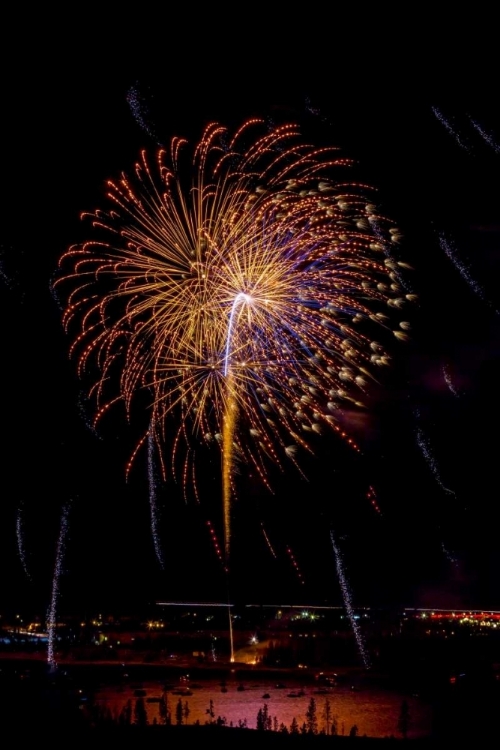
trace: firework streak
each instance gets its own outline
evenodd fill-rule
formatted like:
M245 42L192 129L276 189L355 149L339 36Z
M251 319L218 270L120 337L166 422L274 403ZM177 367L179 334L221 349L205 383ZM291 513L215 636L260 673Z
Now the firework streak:
M333 531L329 531L336 564L336 568L339 581L345 606L356 641L361 658L366 669L370 668L370 661L369 657L360 628L355 617L354 610L352 604L352 598L350 588L345 573L341 553L334 536Z
M56 551L56 554L53 577L51 600L47 618L48 639L47 658L47 662L52 669L56 667L54 645L55 647L55 630L57 622L57 606L59 595L59 585L65 551L65 546L68 528L69 503L63 507L61 514L60 528Z

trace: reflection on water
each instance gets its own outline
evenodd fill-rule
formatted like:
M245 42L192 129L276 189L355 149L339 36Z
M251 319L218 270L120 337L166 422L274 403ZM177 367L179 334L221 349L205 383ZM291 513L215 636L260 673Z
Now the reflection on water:
M244 721L250 729L256 729L258 711L266 704L274 728L283 724L289 729L295 718L300 727L306 720L306 715L311 699L315 699L318 730L324 729L327 721L336 723L338 733L347 735L354 724L358 727L358 734L377 737L398 736L398 721L403 699L408 702L410 717L409 737L429 736L431 727L431 708L415 696L408 697L394 691L371 687L353 690L348 685L319 689L317 685L303 685L296 681L287 680L285 684L277 684L268 680L257 680L246 683L205 680L203 682L165 685L156 681L122 685L108 685L100 687L95 697L98 704L107 706L117 716L130 700L133 706L139 697L144 699L149 721L162 723L159 700L165 687L172 723L176 723L176 709L179 701L188 708L187 724L209 722L211 709L215 721L219 717L229 725L237 726Z

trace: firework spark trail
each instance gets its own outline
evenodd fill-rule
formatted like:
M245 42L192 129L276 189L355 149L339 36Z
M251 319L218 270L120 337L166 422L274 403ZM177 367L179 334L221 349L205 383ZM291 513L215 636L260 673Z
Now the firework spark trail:
M138 84L136 83L130 87L126 95L126 99L132 114L137 124L154 140L158 143L157 137L149 123L150 115L144 98L139 91Z
M225 573L228 573L228 568L224 561L223 551L219 542L216 532L212 523L210 520L206 520L206 524L209 530L211 539L213 546L215 552L222 566Z
M21 282L20 265L20 259L24 255L21 250L12 246L0 245L0 281L9 292L14 292L19 303L23 303L25 296ZM16 265L9 259L15 255L16 259Z
M456 493L452 490L445 486L442 480L437 462L433 454L429 440L425 434L419 423L420 418L420 414L418 410L415 410L415 418L417 423L416 430L416 442L422 453L437 483L445 493L456 496Z
M159 515L157 497L157 489L158 485L154 457L155 444L153 434L153 430L151 427L148 437L148 472L149 494L150 516L150 525L154 548L157 560L162 570L166 569L161 544L159 529Z
M11 276L5 269L5 265L3 259L3 257L7 255L6 250L7 248L4 248L4 246L0 245L0 278L8 289L11 289L13 285L13 280ZM9 247L8 250L13 250Z
M260 524L263 535L268 548L272 556L276 559L277 559L277 555L271 543L268 535L265 529L263 522L260 523Z
M378 502L377 494L373 486L370 485L366 494L366 497L369 501L376 513L381 516L382 512Z
M89 418L88 413L88 398L86 394L82 391L80 391L77 402L79 414L87 429L99 440L103 439L96 429L93 423Z
M493 139L492 135L486 132L479 123L470 116L469 115L469 119L471 123L483 139L496 153L500 153L500 145Z
M70 502L62 508L59 533L57 545L53 577L51 600L47 618L48 639L47 658L48 665L52 669L56 669L55 652L55 632L57 621L57 607L59 596L59 587L65 551L66 541L68 530L68 521Z
M337 574L341 589L345 607L348 615L362 661L365 669L369 669L371 665L369 657L361 630L355 617L354 610L352 604L352 597L350 588L344 571L344 567L341 553L335 539L333 531L330 531L330 538L335 558Z
M336 148L316 148L303 142L296 124L277 126L254 137L252 132L264 129L262 120L248 121L232 136L218 123L209 124L195 149L189 171L184 173L185 140L173 138L170 153L160 151L152 167L143 153L133 176L108 183L109 210L90 214L94 239L69 249L61 258L57 289L64 287L67 303L63 319L66 329L78 326L70 354L79 354L78 372L81 376L95 359L102 373L93 390L97 401L97 423L117 401L123 403L129 418L138 392L147 389L151 405L149 417L159 448L169 444L173 477L176 465L186 465L179 453L193 457L192 443L218 444L223 451L225 542L228 550L231 482L236 460L243 457L267 488L270 463L284 471L288 461L300 471L299 451L313 452L315 435L329 428L344 436L336 416L339 403L360 406L376 369L390 363L387 351L395 338L404 339L407 321L390 322L414 297L403 293L391 260L384 256L383 234L389 243L400 238L390 219L376 215L377 234L368 220L374 214L368 186L344 180L353 163L340 157ZM195 472L183 469L183 482L192 483ZM171 417L178 423L172 432L166 424ZM144 434L130 460L146 442ZM358 451L353 439L344 438Z
M303 586L305 583L301 570L295 556L292 551L292 549L288 546L286 550L296 574L299 581Z
M227 407L224 421L223 430L222 467L223 491L224 542L226 561L226 565L229 561L231 528L231 504L234 450L234 441L238 412L237 401L232 392L233 388L232 378L229 375L228 384Z
M10 278L3 269L1 262L0 264L0 279L3 280L4 284L9 288L11 287L11 280Z
M22 500L17 509L16 524L16 534L18 554L25 574L29 580L32 580L27 561L26 547L25 542L24 519L24 504Z
M474 292L479 296L481 300L494 310L495 314L500 314L499 311L494 308L491 302L487 297L483 288L476 280L474 280L470 273L469 267L462 262L458 257L456 248L452 242L446 238L444 234L439 234L439 243L441 248L452 262L455 267L463 278Z
M459 562L457 556L452 553L445 545L444 542L441 542L441 549L445 557L452 566L453 564L454 568L459 566Z
M223 500L224 534L226 565L229 561L230 547L231 521L231 501L233 466L234 440L237 421L237 400L233 392L234 382L230 368L233 328L237 322L236 316L238 308L252 304L252 299L248 294L238 293L235 298L231 308L228 327L223 370L227 385L227 393L226 397L227 405L223 428L222 468L223 482Z
M455 386L451 377L449 363L444 363L442 367L443 376L444 380L450 391L456 398L460 398L461 394Z
M437 119L444 127L447 131L454 139L457 144L463 149L470 153L470 149L466 143L462 140L458 132L454 128L449 121L437 107L431 107L432 111Z

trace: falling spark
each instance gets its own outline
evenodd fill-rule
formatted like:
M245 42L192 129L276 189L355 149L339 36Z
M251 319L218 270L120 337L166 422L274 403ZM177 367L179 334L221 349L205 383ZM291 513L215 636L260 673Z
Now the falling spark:
M433 454L429 440L418 423L420 416L419 411L415 409L415 417L417 421L416 434L416 441L437 483L445 493L456 496L455 492L444 485L440 473L437 462Z
M162 570L164 570L165 566L164 558L161 543L159 529L159 514L157 496L157 491L158 485L154 459L154 454L155 444L153 434L153 429L150 430L148 437L148 469L149 491L150 517L150 525L154 548L157 560Z
M492 135L486 132L478 122L469 116L469 120L473 126L481 136L486 143L496 152L494 153L500 153L500 145L493 139Z
M298 579L303 586L305 583L303 576L298 563L290 547L287 547L287 554L288 554Z
M229 568L225 565L223 551L218 539L216 532L212 523L210 520L206 520L206 524L209 530L212 543L216 554L223 567L224 571L227 573Z
M382 515L382 512L379 506L376 493L374 487L370 485L366 494L366 496L372 506L377 513L377 514Z
M462 277L470 287L488 306L493 307L491 302L488 299L482 286L471 276L469 267L462 262L457 255L457 251L456 248L452 242L446 238L444 234L439 234L439 243L441 248L452 262ZM500 314L498 310L494 309L496 314Z
M460 393L455 386L451 378L450 369L449 363L444 363L442 367L443 376L446 384L453 395L457 398L461 397Z
M460 147L470 153L469 147L464 143L459 134L454 128L449 121L437 107L431 107L432 111L441 124L443 125L449 134L453 137L455 141Z
M370 660L364 641L362 633L355 616L352 604L352 597L349 585L344 571L344 567L341 552L335 540L333 531L330 531L330 536L335 558L337 574L345 606L347 613L365 669L369 669L371 665Z
M50 668L55 669L57 665L55 659L55 632L57 621L57 607L59 595L59 587L65 551L66 539L68 531L68 519L70 502L63 507L61 514L60 528L57 545L53 577L51 601L47 617L48 637L47 661Z
M268 535L266 531L263 523L261 521L261 529L268 548L272 556L276 559L277 559L277 555L271 543Z
M446 548L444 542L441 542L441 548L444 555L450 564L451 564L455 567L459 567L459 562L457 556L452 553L451 551Z
M130 87L127 93L126 99L132 114L137 123L152 139L158 142L156 135L150 125L150 115L144 96L142 96L139 90L138 82Z
M89 400L86 394L82 391L80 391L77 404L78 404L78 409L80 416L86 427L98 440L102 440L101 436L96 429L93 423L89 418L88 414L89 408L88 409Z

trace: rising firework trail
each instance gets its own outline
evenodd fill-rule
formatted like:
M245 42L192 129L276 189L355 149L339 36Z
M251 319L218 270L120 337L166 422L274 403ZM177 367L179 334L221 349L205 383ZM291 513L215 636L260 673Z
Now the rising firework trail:
M47 618L48 639L47 658L47 663L51 669L55 669L57 665L55 659L55 632L57 621L57 607L59 596L59 590L60 580L65 552L66 541L68 530L68 520L70 505L68 502L63 508L61 513L60 528L57 544L52 586L51 600Z
M32 579L28 565L25 540L24 519L24 503L22 500L17 508L16 523L16 535L18 554L25 574L30 581Z
M335 538L333 531L330 531L330 537L335 559L337 574L341 589L345 607L348 615L362 661L365 669L369 669L371 665L369 656L367 651L362 633L355 616L354 610L352 604L352 594L344 571L344 567L341 553Z
M359 451L336 417L342 404L361 408L377 369L390 363L388 352L394 339L406 339L407 320L392 321L413 299L398 282L404 264L388 257L388 248L401 238L395 226L376 208L373 189L352 179L354 164L330 147L317 148L303 141L299 128L292 123L267 129L261 119L245 122L233 135L216 122L208 125L190 160L184 161L187 141L174 137L169 153L160 149L153 162L142 152L132 178L125 175L108 183L108 208L85 215L92 223L92 239L69 249L62 257L55 287L67 301L63 318L65 327L75 331L71 353L77 356L79 375L96 362L101 374L92 390L97 400L96 423L119 401L130 417L140 391L147 393L148 416L160 453L170 452L172 475L182 474L184 487L194 483L195 472L188 469L196 445L219 445L222 455L223 510L226 558L230 547L231 504L236 463L245 460L268 489L271 464L284 471L288 463L299 469L300 452L313 452L316 436L328 427ZM147 429L131 459L148 440Z
M163 571L165 567L164 558L161 543L159 528L159 514L157 494L158 485L158 481L154 458L155 444L153 436L153 430L151 429L148 436L148 474L149 494L150 516L150 523L151 531L155 553L158 563Z

